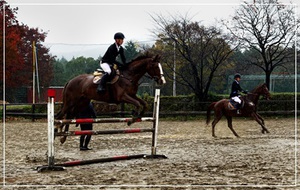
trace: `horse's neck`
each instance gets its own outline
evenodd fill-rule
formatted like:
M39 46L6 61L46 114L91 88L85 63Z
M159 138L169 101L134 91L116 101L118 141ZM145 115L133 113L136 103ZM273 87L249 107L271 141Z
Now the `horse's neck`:
M246 95L246 99L247 99L254 103L255 104L257 104L259 97L259 95L254 93L250 93Z
M146 74L147 70L147 60L142 60L140 61L134 62L129 65L128 68L129 69L124 70L124 76L125 74L127 78L130 78L133 83L137 83L140 79L140 78Z
M247 98L253 102L255 104L257 104L260 96L262 94L258 92L257 93L257 89L254 89L251 93L247 94Z

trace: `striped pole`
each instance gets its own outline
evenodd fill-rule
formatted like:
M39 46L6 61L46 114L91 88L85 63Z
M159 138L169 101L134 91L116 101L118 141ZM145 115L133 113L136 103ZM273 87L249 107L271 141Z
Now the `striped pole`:
M118 134L135 133L152 132L154 132L154 129L148 128L133 128L131 129L118 129L112 130L94 131L90 130L76 131L72 131L56 133L55 136L70 136L87 135L101 135L114 134Z
M100 123L109 123L126 122L133 121L133 118L83 118L81 119L70 119L56 120L55 119L54 124L83 124ZM137 122L152 122L155 120L151 117L144 117L142 118L138 118L134 121Z
M137 155L127 155L117 156L105 158L96 159L88 160L83 160L71 161L60 164L56 164L55 166L71 167L72 166L85 165L97 163L111 162L114 161L124 160L137 159L144 158L147 156L144 154L141 154Z

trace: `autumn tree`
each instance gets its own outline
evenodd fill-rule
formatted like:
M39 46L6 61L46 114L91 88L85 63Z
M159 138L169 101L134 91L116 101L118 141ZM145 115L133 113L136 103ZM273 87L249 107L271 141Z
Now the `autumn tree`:
M209 89L213 80L217 77L216 74L218 70L221 73L226 70L220 68L226 68L229 63L229 59L232 55L234 50L237 46L233 48L229 46L231 40L230 36L223 34L221 30L216 27L206 27L200 24L200 22L192 22L189 18L181 16L173 16L169 19L161 15L156 15L152 17L156 25L154 32L159 39L156 44L156 47L162 50L162 54L168 59L163 61L170 71L168 76L169 80L173 80L172 76L172 72L176 72L176 83L182 85L191 90L197 96L200 101L207 99Z
M247 62L257 68L262 70L265 74L265 80L268 86L270 85L270 77L275 68L282 67L291 60L294 55L291 51L287 51L295 42L296 31L299 25L299 20L296 20L295 10L295 6L291 5L283 5L277 0L257 0L253 5L253 1L250 3L244 2L236 11L234 16L227 21L223 21L224 24L235 38L243 44L242 48L245 50L251 50L252 52L248 57Z
M6 100L11 101L18 101L15 96L15 95L20 87L32 86L32 65L33 61L32 48L33 50L32 42L35 41L37 49L37 58L40 81L40 85L47 87L53 75L52 66L53 57L49 53L49 49L45 48L42 44L46 37L46 32L41 31L37 28L31 28L24 24L20 24L16 17L17 12L18 8L12 8L4 1L0 1L0 7L1 5L0 14L0 34L1 44L5 44L5 47L1 46L0 47L1 52L3 52L3 47L5 51L5 55L1 53L0 57L3 62L1 63L5 63L5 71L3 71L3 64L1 67L0 78L1 86L1 90L3 93L3 87L5 83ZM3 82L3 74L5 74L5 79ZM5 39L2 37L5 36Z
M13 9L8 6L5 1L0 1L0 7L1 5L0 14L0 36L1 42L0 51L1 51L0 57L3 62L1 62L1 70L0 74L1 88L2 93L4 84L3 77L4 72L3 69L3 63L5 63L5 77L6 85L10 87L17 87L20 83L20 77L16 76L17 71L21 70L24 66L25 62L20 53L18 48L21 44L21 36L19 28L19 24L17 20L15 15L17 11L17 8ZM4 34L5 35L5 39L3 39ZM5 49L5 56L3 53ZM2 46L3 43L6 46ZM5 25L5 28L2 26ZM2 22L5 21L5 23Z

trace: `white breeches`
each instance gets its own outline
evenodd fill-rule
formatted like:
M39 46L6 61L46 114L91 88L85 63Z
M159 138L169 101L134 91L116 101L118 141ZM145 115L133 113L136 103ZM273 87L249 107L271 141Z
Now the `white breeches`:
M100 66L104 71L105 72L109 74L110 76L111 72L111 69L109 65L110 64L100 62Z
M237 96L230 98L232 99L236 102L240 104L241 104L241 101L239 97Z

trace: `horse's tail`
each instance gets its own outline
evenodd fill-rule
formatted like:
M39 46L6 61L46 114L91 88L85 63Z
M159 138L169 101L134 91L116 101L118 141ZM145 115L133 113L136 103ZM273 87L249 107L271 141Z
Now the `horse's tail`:
M63 94L63 104L65 102L66 96L66 88L69 83L68 81L64 86L62 94Z
M67 82L64 86L62 94L63 94L62 97L63 95L62 100L62 105L58 113L55 115L56 119L62 119L65 114L64 112L63 112L66 100L66 92L65 94L66 88L69 82Z
M207 110L207 115L206 124L208 125L210 121L211 110L213 110L214 105L215 107L216 102L214 102L210 104Z

